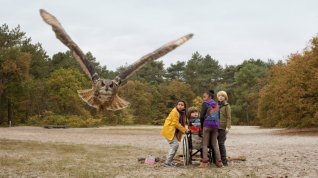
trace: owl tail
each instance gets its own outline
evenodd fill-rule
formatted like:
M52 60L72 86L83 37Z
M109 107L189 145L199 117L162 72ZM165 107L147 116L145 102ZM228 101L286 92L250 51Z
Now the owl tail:
M93 96L94 92L93 88L91 89L79 90L77 91L79 96L80 96L82 100L86 102L89 106L99 109L98 105L96 105L93 99Z
M130 104L129 102L123 99L117 95L116 95L113 100L111 104L107 107L105 108L108 110L110 110L114 111L123 109L129 106Z

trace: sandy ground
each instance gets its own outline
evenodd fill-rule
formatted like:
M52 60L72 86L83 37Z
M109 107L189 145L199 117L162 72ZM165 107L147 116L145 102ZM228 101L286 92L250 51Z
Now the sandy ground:
M284 135L284 130L276 129L260 129L259 127L237 126L233 126L228 136L226 143L228 152L228 156L238 156L243 155L247 157L247 161L243 162L230 162L229 166L221 169L229 172L229 177L250 177L250 172L257 177L318 177L318 138L317 134L309 135L297 135L297 133ZM116 146L127 145L138 148L149 149L145 156L154 152L151 150L157 150L158 156L163 156L163 154L168 149L168 145L164 139L159 135L161 127L151 126L119 126L117 127L83 128L55 129L47 129L36 127L22 127L0 128L0 148L1 146L1 139L11 140L34 141L42 143L51 143L95 145L101 145L105 146L109 145ZM180 154L182 149L178 149Z

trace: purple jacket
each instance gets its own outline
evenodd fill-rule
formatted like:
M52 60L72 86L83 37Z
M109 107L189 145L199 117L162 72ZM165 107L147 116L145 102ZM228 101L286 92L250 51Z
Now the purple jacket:
M203 103L201 109L202 107L201 112L200 118L201 122L201 125L203 125L203 127L212 128L220 128L220 123L219 121L207 120L205 119L207 115L207 112L209 112L209 108L211 107L213 108L217 106L218 104L218 103L211 99L209 100L208 100L204 102Z

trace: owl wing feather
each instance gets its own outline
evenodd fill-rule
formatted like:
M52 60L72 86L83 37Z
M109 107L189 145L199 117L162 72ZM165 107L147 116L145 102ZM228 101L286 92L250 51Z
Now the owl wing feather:
M62 26L56 18L56 17L46 11L42 9L40 9L40 14L42 18L47 24L51 25L52 29L55 33L56 37L65 45L71 50L73 56L84 72L87 76L93 80L98 80L98 76L94 68L91 63L87 60L87 58L83 52L79 47L71 38L66 32Z
M187 41L193 37L193 34L188 34L176 40L170 42L166 44L154 51L145 55L138 60L136 62L129 66L115 78L115 80L119 78L120 78L121 81L123 81L130 77L136 72L149 62L152 61L153 61L165 55L175 49L179 46L183 44Z

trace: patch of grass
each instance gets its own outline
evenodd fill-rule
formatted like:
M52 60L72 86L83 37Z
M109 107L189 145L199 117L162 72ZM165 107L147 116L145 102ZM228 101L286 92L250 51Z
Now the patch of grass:
M41 176L45 175L56 176L87 177L113 177L122 173L127 173L128 176L130 171L132 171L141 166L144 166L137 162L138 155L143 157L144 153L142 149L126 146L107 146L85 145L79 145L57 144L20 141L4 140L0 140L1 145L0 148L0 165L1 167L0 176L13 176L13 177L22 175L25 176Z
M82 145L68 144L44 143L28 141L0 140L0 177L84 177L82 178L92 177L96 178L103 177L213 177L217 178L224 177L239 177L232 173L229 168L218 169L214 167L204 170L200 169L195 166L182 167L175 169L163 168L160 163L152 166L141 164L137 162L137 157L144 157L150 153L161 157L166 153L159 150L151 150L135 147L127 146L105 145ZM248 172L243 176L250 175L253 178L255 174Z

